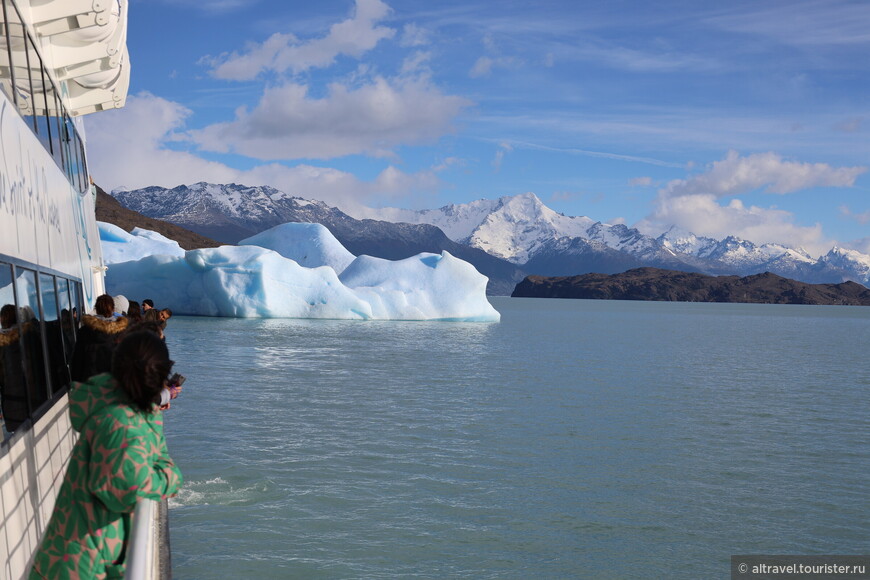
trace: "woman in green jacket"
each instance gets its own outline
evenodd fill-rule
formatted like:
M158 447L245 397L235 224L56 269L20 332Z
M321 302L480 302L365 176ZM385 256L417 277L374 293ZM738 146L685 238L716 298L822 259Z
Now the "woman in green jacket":
M181 473L168 455L163 432L162 414L155 404L172 367L166 345L151 332L134 332L120 342L113 357L111 374L96 375L83 383L74 383L70 393L70 419L73 427L79 434L54 510L30 574L30 579L119 578L123 576L126 557L129 548L126 544L132 513L139 498L159 500L175 495L182 484Z

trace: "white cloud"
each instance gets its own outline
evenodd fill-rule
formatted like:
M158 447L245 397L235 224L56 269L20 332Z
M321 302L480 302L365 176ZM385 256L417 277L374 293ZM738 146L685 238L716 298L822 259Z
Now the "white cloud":
M573 47L563 55L593 62L600 66L604 65L619 70L646 73L654 72L661 73L674 73L684 71L704 71L721 69L721 65L718 61L679 51L638 50L620 46L588 44L580 46Z
M411 23L404 26L400 40L400 45L406 47L416 47L426 45L430 43L429 32L413 23Z
M432 53L427 51L418 51L403 60L401 71L401 75L411 75L420 73L425 74L429 74L428 63L431 61Z
M513 151L513 148L511 144L504 142L500 143L499 147L492 162L492 164L496 171L500 171L504 157L506 153Z
M847 249L855 250L864 254L870 255L870 237L860 239L851 241L846 243L842 243L841 246Z
M295 73L332 65L339 56L358 58L375 47L382 40L391 38L397 33L395 29L378 25L391 11L390 7L380 0L356 0L355 11L352 17L332 26L325 37L302 42L295 35L275 33L262 44L251 44L245 52L228 54L204 60L213 66L212 75L218 78L228 80L250 80L267 70L283 73L289 70Z
M746 4L747 8L719 12L712 15L706 20L727 30L766 37L788 45L813 47L846 46L850 45L864 47L870 42L870 15L864 3L845 0L829 0L825 2L775 2Z
M475 63L469 73L470 78L478 78L490 75L491 74L494 61L492 58L485 56L481 56Z
M844 216L855 221L861 224L867 224L870 220L870 210L864 212L856 213L851 210L848 206L843 205L839 207L840 213Z
M675 180L659 191L652 214L636 225L648 233L659 233L673 224L697 234L720 239L732 235L757 243L777 243L803 248L818 255L828 250L833 242L825 238L819 224L808 226L796 224L792 213L775 207L746 206L741 200L734 198L724 205L718 199L758 191L781 195L815 187L852 187L858 176L866 171L866 167L850 167L836 168L820 163L813 164L784 160L781 156L771 152L741 157L736 151L730 151L724 160L714 162L706 172L683 180Z
M785 194L814 187L851 187L858 176L867 171L867 167L849 167L835 168L823 163L802 163L784 160L781 156L772 152L750 155L742 158L736 151L730 151L724 160L715 162L707 172L684 180L676 180L669 183L664 193L668 196L677 196L701 194L711 194L717 197L732 196L763 188L766 193Z
M478 78L490 76L495 68L519 68L522 64L521 60L511 57L496 57L482 56L477 60L468 74L472 78Z
M307 85L291 83L267 89L256 108L250 111L243 108L237 110L235 121L215 124L190 133L194 140L204 151L231 152L262 160L325 159L354 154L390 156L392 146L431 142L450 130L450 123L470 102L463 98L443 94L425 78L389 80L378 76L370 83L354 89L337 83L330 84L328 95L323 98L310 98Z
M653 213L634 226L647 233L658 235L673 224L698 235L721 239L731 235L759 244L776 243L803 248L811 254L820 255L830 249L832 241L825 239L820 225L802 226L794 223L794 216L790 212L774 208L764 208L756 206L745 206L739 199L733 199L726 205L721 205L714 194L697 194L670 197L661 195L656 201Z
M95 116L86 120L89 138L89 162L91 173L97 183L108 190L120 187L137 188L153 185L168 187L205 181L215 183L240 183L248 185L270 185L289 194L321 200L344 208L364 203L373 198L394 198L427 193L438 185L437 168L415 173L406 173L392 166L387 167L373 181L363 181L346 171L303 164L290 167L276 163L261 165L248 170L238 170L221 163L204 159L194 153L169 149L169 145L184 140L182 129L190 111L176 103L147 93L129 97L125 108Z

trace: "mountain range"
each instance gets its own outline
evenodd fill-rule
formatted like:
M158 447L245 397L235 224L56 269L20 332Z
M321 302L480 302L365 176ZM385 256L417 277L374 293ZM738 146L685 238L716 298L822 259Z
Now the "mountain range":
M767 272L809 283L838 283L851 280L870 287L870 255L835 247L816 260L801 249L774 244L757 244L731 236L718 241L674 228L655 238L622 224L606 224L584 216L567 216L551 210L532 193L446 206L429 210L407 210L392 208L355 210L355 217L323 202L294 197L267 186L198 183L171 188L151 187L135 190L116 190L111 193L122 205L149 217L164 220L224 243L233 243L284 222L314 222L324 224L350 252L398 260L424 251L437 252L444 250L469 262L490 278L488 294L507 295L528 274L547 276L571 276L590 272L612 274L643 266L715 275L748 275Z

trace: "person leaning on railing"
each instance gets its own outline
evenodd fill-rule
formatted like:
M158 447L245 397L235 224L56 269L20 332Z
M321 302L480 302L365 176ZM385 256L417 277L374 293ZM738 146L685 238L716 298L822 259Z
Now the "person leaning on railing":
M110 371L111 366L112 354L123 332L127 329L129 322L125 317L114 317L115 302L111 296L105 294L98 297L95 304L95 314L82 316L81 325L77 331L77 339L74 349L71 367L71 376L74 381L84 381L94 375Z
M95 376L83 383L74 383L69 394L70 421L80 436L74 448L57 501L30 574L30 579L119 578L123 576L128 549L126 545L131 515L139 498L159 500L175 495L181 486L182 475L168 454L163 433L162 415L155 402L164 386L173 364L163 341L151 331L129 333L118 345L112 360L112 372Z

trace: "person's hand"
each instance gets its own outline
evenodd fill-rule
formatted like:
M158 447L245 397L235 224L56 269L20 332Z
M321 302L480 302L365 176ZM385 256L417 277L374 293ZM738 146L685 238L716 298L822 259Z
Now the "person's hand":
M171 405L171 403L167 403L164 405L159 406L159 408L162 412L163 411L170 409Z
M181 385L173 385L169 387L170 394L170 398L173 399L177 398L180 394L183 388Z

